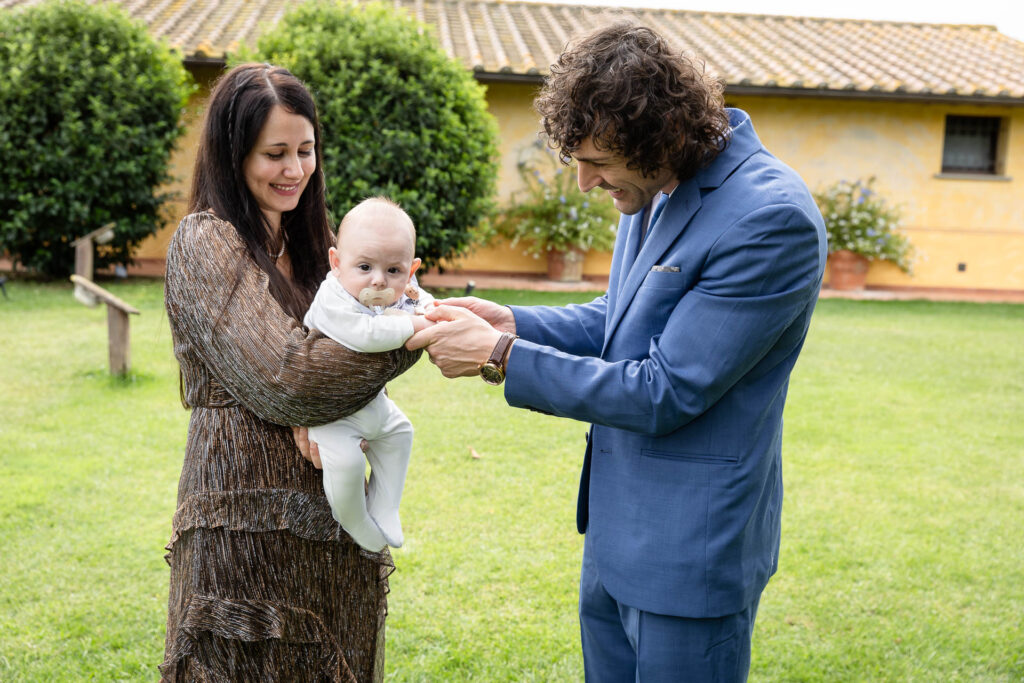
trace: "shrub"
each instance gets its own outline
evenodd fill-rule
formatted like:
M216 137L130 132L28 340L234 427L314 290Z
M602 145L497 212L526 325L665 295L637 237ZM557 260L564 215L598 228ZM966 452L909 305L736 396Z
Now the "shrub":
M535 144L522 151L517 166L525 188L512 195L510 206L500 213L495 222L496 232L510 240L513 247L523 241L526 252L536 257L549 251L590 250L609 250L614 246L618 215L609 197L603 192L581 193L572 170L559 162L555 153L539 139Z
M470 242L471 229L490 212L496 174L496 124L486 109L483 87L477 84L465 67L449 58L423 26L410 17L379 4L355 5L331 1L304 3L289 11L274 30L258 40L259 58L286 67L311 87L318 104L324 139L323 149L328 201L335 213L342 213L365 197L383 193L402 204L417 226L417 254L427 266L460 253Z
M913 247L905 237L897 232L900 216L898 209L888 204L886 199L873 190L875 178L871 177L867 181L857 180L853 182L842 180L814 196L826 224L829 253L841 250L848 250L869 258L889 261L907 273L911 272Z
M154 189L169 180L168 163L174 142L183 131L179 118L189 92L189 76L176 56L150 38L142 24L131 20L123 11L108 5L90 6L79 0L68 2L50 2L22 10L0 12L0 159L0 252L7 250L15 261L50 276L64 276L73 268L74 254L69 242L110 222L116 223L114 240L97 253L96 266L130 262L135 246L159 227L159 208L169 196Z

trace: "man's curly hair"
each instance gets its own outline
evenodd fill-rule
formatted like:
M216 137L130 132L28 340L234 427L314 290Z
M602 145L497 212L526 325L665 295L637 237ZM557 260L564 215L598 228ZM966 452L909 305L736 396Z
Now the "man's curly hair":
M598 148L620 154L626 159L627 167L649 177L664 168L673 168L679 180L687 180L714 159L728 141L730 128L723 100L723 84L705 74L703 68L670 47L664 39L649 28L622 21L593 32L565 51L551 68L550 74L533 105L541 116L549 145L558 150L563 163L568 163L584 139L590 137Z

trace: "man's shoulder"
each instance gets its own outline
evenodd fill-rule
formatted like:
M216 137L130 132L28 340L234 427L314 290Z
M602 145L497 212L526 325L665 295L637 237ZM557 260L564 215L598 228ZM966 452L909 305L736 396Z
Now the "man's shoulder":
M702 232L709 239L714 240L730 232L735 225L746 224L751 228L773 230L781 224L805 225L810 229L816 229L821 223L820 213L806 184L795 171L762 147L733 167L715 187L701 189L700 207Z
M722 159L723 163L732 165L722 175L720 183L709 190L713 198L749 207L776 205L794 205L806 210L814 205L813 196L804 180L795 170L773 154L758 141L754 146L748 138L747 147L741 159Z

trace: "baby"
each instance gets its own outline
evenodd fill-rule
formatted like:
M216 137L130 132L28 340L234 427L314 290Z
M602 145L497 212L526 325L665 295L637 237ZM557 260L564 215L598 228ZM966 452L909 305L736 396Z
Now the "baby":
M358 352L372 353L398 348L416 331L434 324L416 313L417 304L427 307L434 298L417 288L414 274L422 260L414 257L415 229L411 219L395 202L381 196L364 200L345 215L338 229L337 244L329 250L330 269L304 319L305 325ZM308 429L310 440L318 444L323 470L323 484L334 517L361 547L377 553L386 545L400 547L404 540L398 510L411 452L413 429L411 423L382 390L368 405L352 415L329 424ZM368 493L364 494L365 459L360 444L365 438L371 470Z

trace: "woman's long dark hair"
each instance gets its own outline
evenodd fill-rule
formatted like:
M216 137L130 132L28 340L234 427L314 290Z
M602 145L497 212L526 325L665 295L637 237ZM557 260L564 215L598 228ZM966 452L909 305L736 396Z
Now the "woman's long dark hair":
M286 69L266 64L238 65L219 79L210 97L194 170L189 207L190 213L212 209L214 213L234 226L256 264L269 275L270 291L286 312L301 320L329 266L328 251L333 242L326 207L319 121L313 99L306 87ZM292 283L279 272L270 253L277 253L281 245L247 186L243 168L244 161L255 144L271 110L276 104L307 119L314 129L316 167L295 209L282 215L281 231L292 267Z

